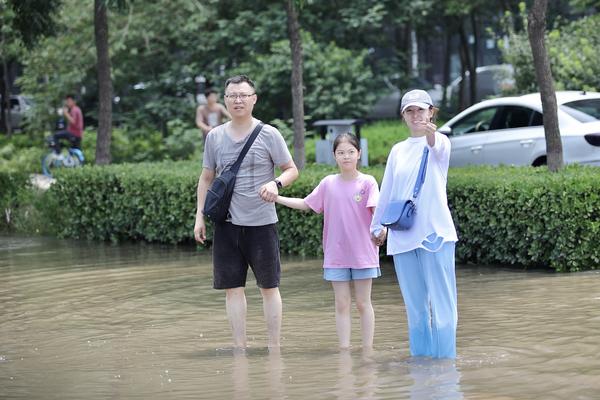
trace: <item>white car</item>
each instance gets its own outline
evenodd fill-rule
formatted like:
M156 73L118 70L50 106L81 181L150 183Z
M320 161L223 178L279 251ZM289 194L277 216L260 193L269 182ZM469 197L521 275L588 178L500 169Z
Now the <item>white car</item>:
M13 130L22 130L22 124L25 114L29 112L32 107L32 103L29 97L21 95L10 95L10 104L11 126ZM2 101L2 97L0 94L0 102Z
M449 137L452 144L450 166L462 166L471 164L508 165L530 165L537 166L546 164L546 144L543 124L542 107L539 93L535 93L516 97L505 97L482 101L466 109L440 127L439 131ZM600 93L575 91L556 92L558 107L558 117L563 149L564 163L576 163L600 166Z

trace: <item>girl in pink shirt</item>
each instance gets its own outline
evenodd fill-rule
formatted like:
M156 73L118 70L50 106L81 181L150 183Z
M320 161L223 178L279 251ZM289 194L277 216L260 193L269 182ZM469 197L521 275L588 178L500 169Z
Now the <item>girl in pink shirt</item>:
M377 182L372 176L361 173L357 168L361 153L359 141L353 134L347 133L337 136L333 144L333 153L341 173L325 177L311 193L303 199L278 196L277 202L288 207L324 214L323 239L324 261L324 279L332 282L335 298L336 327L341 348L349 348L351 332L351 288L350 281L354 281L355 299L360 316L363 349L372 349L374 332L374 313L371 301L372 278L381 276L377 247L371 238L369 230L374 209L377 205L379 192Z

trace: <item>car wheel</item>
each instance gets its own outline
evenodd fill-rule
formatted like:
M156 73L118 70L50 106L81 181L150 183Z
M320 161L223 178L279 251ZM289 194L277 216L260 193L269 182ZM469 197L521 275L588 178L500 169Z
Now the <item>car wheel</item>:
M532 166L534 167L538 167L547 165L547 157L545 156L540 156L533 162Z

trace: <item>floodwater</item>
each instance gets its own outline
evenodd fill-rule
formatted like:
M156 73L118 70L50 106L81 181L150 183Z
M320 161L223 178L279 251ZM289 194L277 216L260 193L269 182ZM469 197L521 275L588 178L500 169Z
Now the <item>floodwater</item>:
M249 348L246 354L234 354L230 347L230 331L224 312L224 293L211 289L210 255L188 248L138 244L113 245L34 238L0 237L0 399L570 399L600 399L600 272L564 274L503 268L457 266L459 302L458 356L456 363L409 357L404 308L391 263L382 265L383 277L374 282L373 299L376 315L375 349L372 354L363 354L360 347L359 325L355 314L352 351L338 352L333 311L333 291L321 278L320 259L285 258L281 291L284 302L283 345L280 353L268 352L260 298L253 281L248 282L248 322Z

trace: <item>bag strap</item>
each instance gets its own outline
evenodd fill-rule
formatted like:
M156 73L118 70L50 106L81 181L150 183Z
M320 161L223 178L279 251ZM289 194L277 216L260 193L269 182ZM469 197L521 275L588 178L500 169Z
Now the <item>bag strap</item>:
M424 182L426 173L427 165L427 161L429 150L427 146L425 146L423 152L419 171L415 185L413 193L413 199L416 199Z
M235 163L231 166L230 171L237 173L245 156L258 135L264 126L264 122L259 122L251 134L240 153Z

